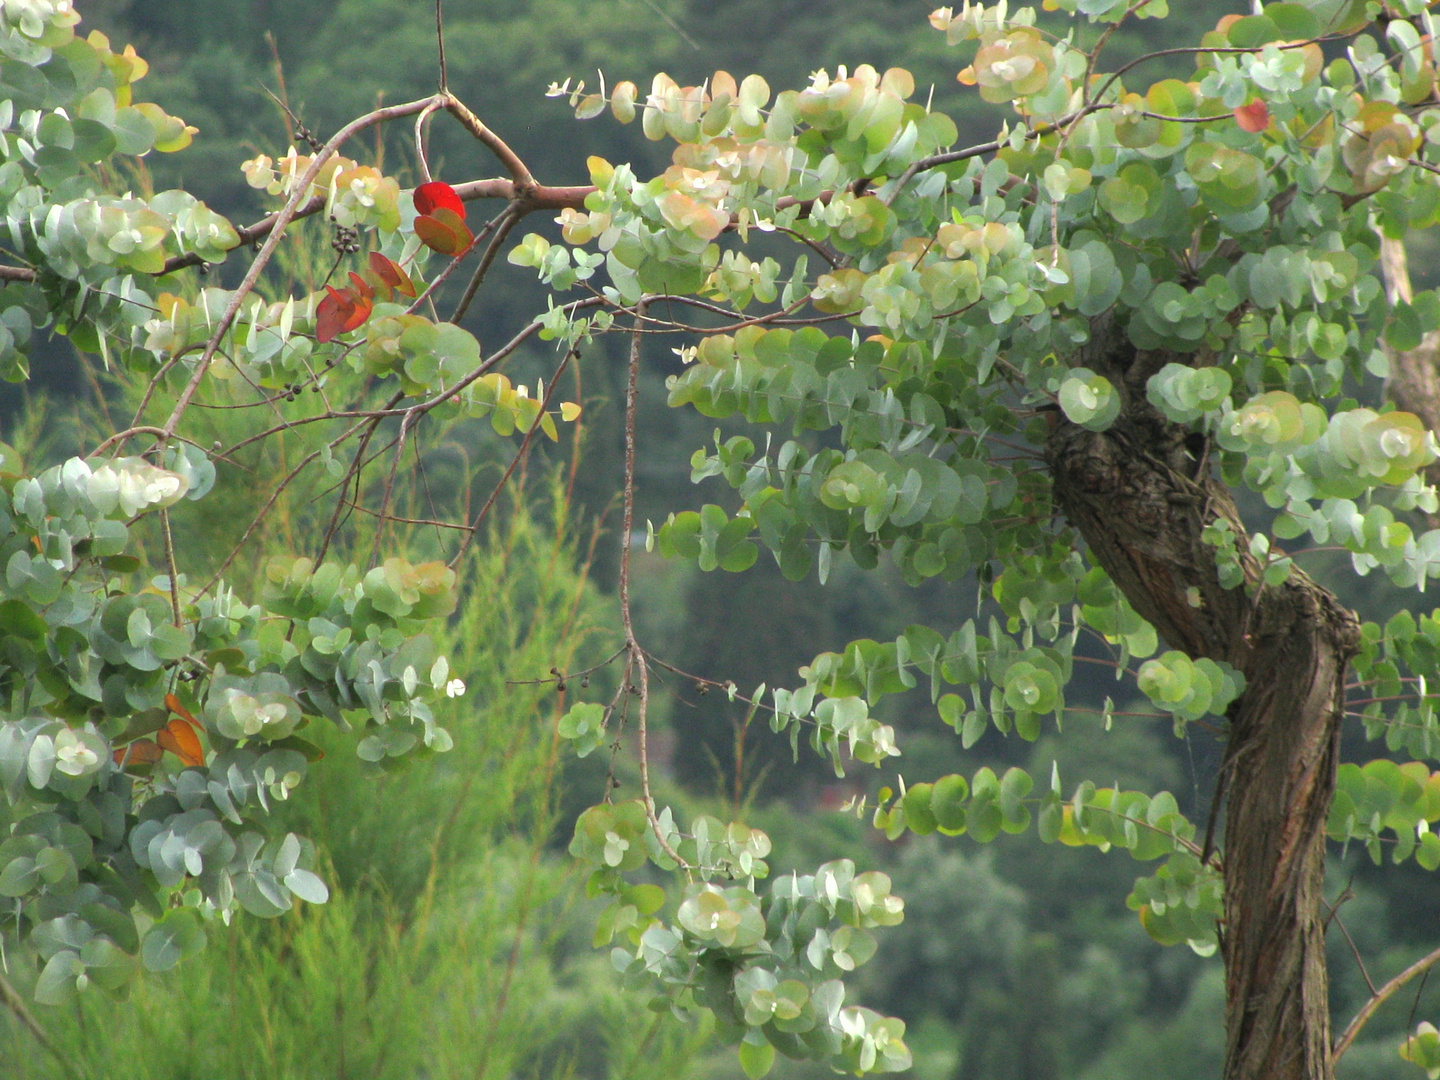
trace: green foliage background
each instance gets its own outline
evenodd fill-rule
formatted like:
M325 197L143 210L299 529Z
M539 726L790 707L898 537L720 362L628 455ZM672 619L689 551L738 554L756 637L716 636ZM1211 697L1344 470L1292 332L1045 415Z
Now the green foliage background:
M554 690L516 684L604 647L598 633L617 540L612 516L588 582L580 539L607 508L619 471L619 363L607 383L585 386L590 426L570 526L557 489L534 516L516 507L472 561L467 597L441 645L470 687L445 722L457 739L454 753L379 783L360 779L353 755L334 753L292 813L321 849L337 885L327 906L306 906L271 924L247 919L170 975L142 980L123 1002L87 994L73 1012L40 1015L60 1055L46 1054L10 1013L0 1013L0 1065L17 1078L92 1077L731 1077L739 1074L732 1055L711 1053L703 1031L660 1022L624 991L588 938L593 921L563 848L576 809L596 796L604 766L556 762ZM693 808L739 800L776 841L775 870L841 856L890 872L908 910L858 984L863 1001L909 1022L917 1077L998 1080L1204 1078L1220 1069L1219 964L1156 948L1120 901L1134 878L1129 865L1023 839L994 851L912 838L895 846L833 808L859 789L835 784L818 762L778 780L789 751L749 731L735 754L741 707L676 681L670 688L671 799ZM578 137L563 103L542 97L546 84L569 77L647 80L656 69L696 80L718 67L793 86L819 66L904 63L955 117L963 136L990 132L995 113L955 85L953 60L924 22L928 4L741 0L716 6L696 0L454 0L445 6L451 86L551 184L583 179L586 154L654 166L658 152L632 129L595 125ZM81 0L84 17L152 62L147 94L202 130L192 151L154 163L156 187L182 185L238 221L261 213L238 163L284 147L289 132L261 86L274 88L321 138L377 100L401 101L434 88L434 36L428 5L408 0L296 0L197 5L191 0ZM914 590L838 571L828 586L701 575L647 557L639 560L638 609L649 638L673 641L676 666L748 687L787 680L818 648L865 635L883 639L926 612L975 605L974 583ZM1199 733L1178 744L1166 732L1134 726L1102 740L983 742L963 763L1110 777L1120 786L1191 793L1187 813L1202 820L1217 752ZM1353 888L1344 916L1378 983L1414 959L1437 920L1433 889L1413 863L1378 875L1359 851L1334 866L1333 892ZM640 519L698 502L683 464L710 436L701 418L664 409L658 388L645 406ZM1385 1009L1340 1069L1348 1080L1394 1075L1394 1051L1415 999ZM905 730L907 778L927 779L962 767L956 738L907 723L903 698L884 717ZM484 341L508 335L528 313L528 287L506 282L471 319ZM491 168L460 135L438 129L432 160L449 180ZM1337 1010L1347 1015L1365 999L1365 982L1341 943L1331 960ZM1375 619L1410 601L1369 580L1370 594L1344 598ZM1196 34L1227 9L1204 2L1166 23L1165 34ZM4 421L8 442L43 414L12 409ZM1164 44L1147 23L1116 51ZM293 270L302 281L326 262L295 251ZM411 151L399 136L376 152L407 162ZM52 385L69 381L69 357L56 355ZM299 508L275 528L313 529ZM561 802L560 770L577 790L573 808ZM824 1075L784 1061L775 1076ZM1440 1001L1434 989L1418 1005L1422 1017Z

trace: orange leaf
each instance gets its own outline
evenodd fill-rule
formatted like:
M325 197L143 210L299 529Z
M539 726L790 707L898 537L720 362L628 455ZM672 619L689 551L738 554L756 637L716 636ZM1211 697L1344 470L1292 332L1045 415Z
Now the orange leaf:
M163 750L155 741L142 738L134 741L126 746L115 749L113 755L116 764L123 766L159 763L163 755Z
M193 725L199 728L199 723L194 716L184 705L174 693L167 693L164 698L164 704L168 710L178 715Z
M204 766L204 751L195 729L188 721L178 717L169 721L166 727L158 732L156 737L160 747L173 753L187 766Z
M381 283L399 293L413 299L417 294L415 286L404 269L379 252L371 252L369 256L369 267Z
M1234 108L1233 113L1240 128L1248 132L1257 133L1263 131L1268 127L1270 120L1268 109L1264 101L1258 99L1247 104Z
M431 215L423 215L415 219L415 234L429 247L438 253L456 257L467 251L473 240L472 234L461 219L446 207L440 207Z
M415 190L413 197L414 204L418 213L423 216L432 216L435 210L441 208L448 209L463 221L466 214L465 208L454 188L444 182L434 181L419 186Z

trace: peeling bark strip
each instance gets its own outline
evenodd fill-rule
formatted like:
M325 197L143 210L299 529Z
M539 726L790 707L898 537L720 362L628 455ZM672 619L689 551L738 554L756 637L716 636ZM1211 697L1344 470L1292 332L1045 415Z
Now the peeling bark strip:
M1060 419L1045 447L1056 503L1127 599L1169 645L1192 656L1227 662L1245 674L1247 689L1229 711L1229 738L1222 773L1228 792L1224 837L1225 923L1220 934L1227 984L1225 1080L1331 1080L1329 1004L1322 907L1326 817L1334 791L1346 664L1359 644L1359 620L1327 591L1298 571L1279 587L1225 589L1219 584L1215 549L1200 538L1206 525L1224 518L1242 541L1241 559L1248 582L1259 581L1260 568L1242 547L1247 537L1229 490L1211 477L1208 448L1194 446L1192 432L1167 422L1143 397L1145 380L1165 363L1195 358L1138 352L1113 326L1101 323L1079 362L1108 377L1126 401L1113 428L1098 434Z

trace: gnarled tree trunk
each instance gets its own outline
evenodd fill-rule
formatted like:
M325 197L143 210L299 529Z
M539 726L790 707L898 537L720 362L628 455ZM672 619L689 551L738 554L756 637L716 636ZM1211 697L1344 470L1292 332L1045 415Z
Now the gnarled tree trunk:
M1167 362L1195 359L1137 350L1119 328L1102 319L1079 362L1109 378L1126 400L1114 427L1100 434L1063 421L1056 425L1045 448L1057 503L1130 603L1171 646L1192 656L1227 662L1246 676L1246 690L1229 711L1228 741L1220 781L1226 801L1223 860L1225 912L1220 941L1226 968L1226 1080L1331 1080L1330 1033L1322 892L1326 817L1334 790L1346 664L1358 644L1358 620L1328 592L1298 571L1281 586L1227 589L1220 586L1215 549L1200 538L1207 525L1224 518L1241 540L1240 560L1252 587L1261 569L1244 548L1246 536L1229 490L1211 477L1209 450L1188 430L1169 423L1144 398L1145 381Z

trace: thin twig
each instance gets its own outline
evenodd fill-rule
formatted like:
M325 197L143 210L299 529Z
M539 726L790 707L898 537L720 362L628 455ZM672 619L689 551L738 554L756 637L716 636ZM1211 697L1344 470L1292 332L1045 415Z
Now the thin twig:
M303 470L321 454L321 449L316 449L300 461L280 482L271 493L265 504L257 514L240 539L226 557L211 579L201 591L201 596L209 592L219 581L224 572L237 556L249 538L261 524L281 495ZM348 439L364 425L365 421L358 421L327 445L332 451ZM317 564L323 560L326 548L322 545L322 550L315 560ZM329 542L328 532L324 544Z
M318 448L306 457L286 475L272 491L266 502L218 568L210 580L200 592L202 596L216 586L229 566L238 555L250 537L263 521L284 491L306 466L320 456ZM362 425L358 423L352 427L352 431Z
M278 44L275 35L268 28L263 35L270 51L279 93L277 101L288 118L290 125L294 125L296 121L295 115L290 108L289 104L288 93L283 71L283 64L278 51ZM289 126L286 133L288 137L295 129L294 126Z
M1332 1066L1349 1048L1376 1010L1413 978L1427 971L1440 960L1440 948L1437 948L1385 983L1360 1010L1350 1022L1334 1045L1330 1055L1330 1062Z
M280 431L312 423L335 419L379 419L395 416L403 416L413 412L427 412L444 403L497 366L543 328L540 322L530 322L502 347L486 359L471 372L447 388L438 392L431 398L402 409L394 407L405 395L400 391L384 406L378 409L333 410L307 417L298 417L244 439L232 446L228 452L233 453L243 446L266 439ZM571 315L586 309L603 306L609 303L603 296L571 302L559 309Z
M417 115L415 123L414 137L417 159L422 179L426 183L430 183L433 179L429 166L424 137L425 125L432 113L440 108L438 101ZM437 9L440 1L437 0Z
M3 974L0 974L0 1001L31 1034L42 1047L56 1059L66 1073L77 1077L83 1075L80 1071L65 1055L54 1042L44 1028L29 1010L24 999Z
M185 355L194 350L195 346L191 346L177 352L163 362L149 381L142 394L131 422L133 426L139 424L150 402L152 397L161 386L172 368L183 359Z
M382 422L381 418L376 417L367 424L351 463L335 487L338 492L335 509L324 534L315 561L318 565L324 558L344 518L347 500L343 493L353 479L355 487L354 502L359 502L362 497L362 476L365 465L365 452Z
M517 202L508 208L469 282L462 297L448 321L453 324L458 324L466 312L509 233L525 214Z
M160 509L160 519L162 530L164 552L169 578L169 590L174 626L179 629L183 623L178 587L178 574L172 530L168 506Z
M1373 998L1378 992L1371 978L1358 948L1352 937L1349 933L1338 913L1338 904L1333 906L1322 899L1322 901L1330 912L1330 918L1340 930L1348 945L1356 962L1366 986Z
M509 214L509 206L473 235L469 243L452 257L450 261L425 287L407 308L405 314L413 314L423 306L429 305L434 321L439 321L438 314L435 314L433 298L441 286L475 247Z
M1087 55L1087 65L1080 84L1084 87L1081 100L1088 105L1090 101L1089 89L1097 62L1111 36L1144 4L1145 0L1137 0L1124 11L1118 20L1111 23L1101 34L1096 43Z
M572 349L563 358L543 396L540 409L533 424L526 432L514 457L468 528L459 548L449 564L451 568L457 567L476 536L481 525L519 464L526 456L535 433L541 428L550 400L557 391L560 378L571 359L579 355Z
M629 687L628 668L636 667L639 675L637 721L639 766L642 798L650 825L660 847L680 867L690 872L690 866L673 848L661 828L657 818L649 780L647 716L649 691L647 659L634 633L629 592L631 539L634 519L636 421L642 336L632 332L625 405L625 454L619 582L618 588L623 630L629 658L625 686ZM635 331L642 329L647 301L642 299L635 305Z
M442 0L436 0L435 7L435 15L438 50L439 84L438 89L441 94L448 94L447 62L446 57L442 10Z
M370 557L370 565L376 565L383 537L385 532L386 518L393 492L399 465L406 448L412 420L416 414L407 414L401 421L400 430L378 513L374 540ZM419 453L417 448L417 461Z
M677 21L664 11L652 0L641 0L664 21L695 51L701 51L701 46L681 27Z
M162 428L144 425L129 428L111 435L105 439L89 452L85 457L94 457L102 453L110 447L126 439L139 435L148 434L158 436L165 434ZM178 441L203 449L199 443L194 440L179 436L172 436Z
M405 517L394 515L389 515L388 520L393 524L397 524L432 527L457 531L469 531L470 525L437 519L429 519ZM379 517L378 511L372 509L352 500L345 500L345 508L373 517ZM1167 719L1169 714L1156 714L1157 718L1163 715Z

